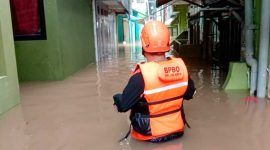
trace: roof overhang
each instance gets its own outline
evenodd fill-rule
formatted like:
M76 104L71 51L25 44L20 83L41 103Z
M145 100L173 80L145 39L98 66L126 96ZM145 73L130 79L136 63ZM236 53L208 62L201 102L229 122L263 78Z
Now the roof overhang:
M172 3L176 5L191 4L197 5L201 7L202 7L201 3L203 2L200 0L156 0L156 6L158 7L162 5L167 4L169 2L174 1Z
M158 7L167 3L173 0L156 0L156 7Z
M186 4L190 4L198 6L202 8L207 7L222 7L226 6L235 7L243 6L244 5L242 0L156 0L156 6L158 7L172 1L173 4L179 5L186 3Z
M107 8L107 10L112 11L110 12L114 12L118 14L123 13L125 13L126 10L121 1L117 0L119 1L113 0L98 0L97 2Z

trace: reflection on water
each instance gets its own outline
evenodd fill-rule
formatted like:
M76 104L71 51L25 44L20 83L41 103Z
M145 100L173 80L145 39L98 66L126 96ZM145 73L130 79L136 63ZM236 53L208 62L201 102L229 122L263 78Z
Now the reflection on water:
M217 90L217 89L221 87L220 78L220 70L213 70L212 68L211 73L211 86L212 88Z
M128 81L131 71L138 62L145 61L141 53L140 46L132 49L128 47L120 47L119 49L103 58L97 65L91 65L78 73L63 81L49 82L37 82L21 84L21 95L22 103L0 118L0 150L82 150L86 149L101 150L185 150L237 150L241 149L250 150L258 149L263 150L268 150L270 146L268 139L270 139L270 114L269 101L252 97L248 97L248 91L230 91L225 93L221 87L225 78L224 73L216 68L212 68L207 62L192 58L183 58L188 68L190 76L195 82L197 89L197 94L193 100L184 102L186 112L186 116L192 128L186 129L184 137L176 140L161 144L154 144L146 142L141 142L130 138L122 143L117 143L129 129L128 113L119 113L115 111L113 105L112 95L122 91Z
M144 142L135 140L129 137L128 139L118 144L120 145L119 149L124 150L142 150L140 149L147 150L184 150L184 145L182 141L184 139L173 140L175 141L170 141L165 143L155 144L148 142Z
M203 69L200 69L198 73L197 73L199 80L200 81L196 82L196 85L197 89L202 89L204 86L203 82L204 83Z

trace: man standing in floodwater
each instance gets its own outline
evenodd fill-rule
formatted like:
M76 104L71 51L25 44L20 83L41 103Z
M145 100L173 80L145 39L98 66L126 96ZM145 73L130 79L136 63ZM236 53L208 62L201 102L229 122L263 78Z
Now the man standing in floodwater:
M159 21L150 21L143 27L141 35L142 47L142 53L146 58L148 62L138 64L133 72L133 74L130 78L129 81L122 94L116 94L113 96L114 100L114 104L119 112L125 112L131 109L130 117L132 128L132 137L138 140L147 141L156 143L168 141L180 137L184 134L184 127L186 123L183 105L183 101L184 99L188 100L193 98L195 91L194 83L190 77L189 77L187 69L182 59L172 57L166 58L164 54L170 50L170 34L166 25Z

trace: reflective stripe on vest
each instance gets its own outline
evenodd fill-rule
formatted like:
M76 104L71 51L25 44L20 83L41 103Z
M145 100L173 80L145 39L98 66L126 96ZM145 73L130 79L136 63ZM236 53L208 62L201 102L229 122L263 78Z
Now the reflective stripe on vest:
M182 82L174 84L167 86L163 87L150 90L148 90L144 91L144 94L147 95L157 93L166 91L172 89L180 87L187 86L188 84L188 82Z
M188 75L186 67L182 59L177 58L173 58L169 60L162 62L151 62L143 64L138 65L143 77L145 85L144 96L148 104L150 120L151 136L146 136L139 133L135 131L132 131L132 136L137 139L142 140L148 140L156 137L160 137L172 133L176 132L180 132L184 130L184 123L182 118L180 108L181 110L183 99L182 97L185 92L187 88L188 82Z

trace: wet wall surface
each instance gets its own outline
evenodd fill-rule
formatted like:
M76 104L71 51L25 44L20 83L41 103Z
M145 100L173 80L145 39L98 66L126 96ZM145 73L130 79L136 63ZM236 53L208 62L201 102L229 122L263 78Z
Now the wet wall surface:
M191 126L191 129L186 128L184 137L173 141L161 144L155 144L137 141L129 137L126 141L119 143L118 140L124 136L128 130L128 113L119 113L115 111L113 105L112 95L122 91L135 64L143 59L139 52L135 53L129 52L129 49L120 49L117 53L105 59L97 65L90 65L85 69L63 81L47 82L21 83L21 104L12 109L3 116L0 117L0 150L229 150L238 150L242 149L249 150L268 150L270 147L270 129L270 114L269 101L257 99L253 97L248 97L248 91L234 91L224 92L221 88L226 76L220 70L214 69L205 62L194 59L183 58L189 70L191 76L194 80L197 88L197 94L193 100L184 102L187 120Z

